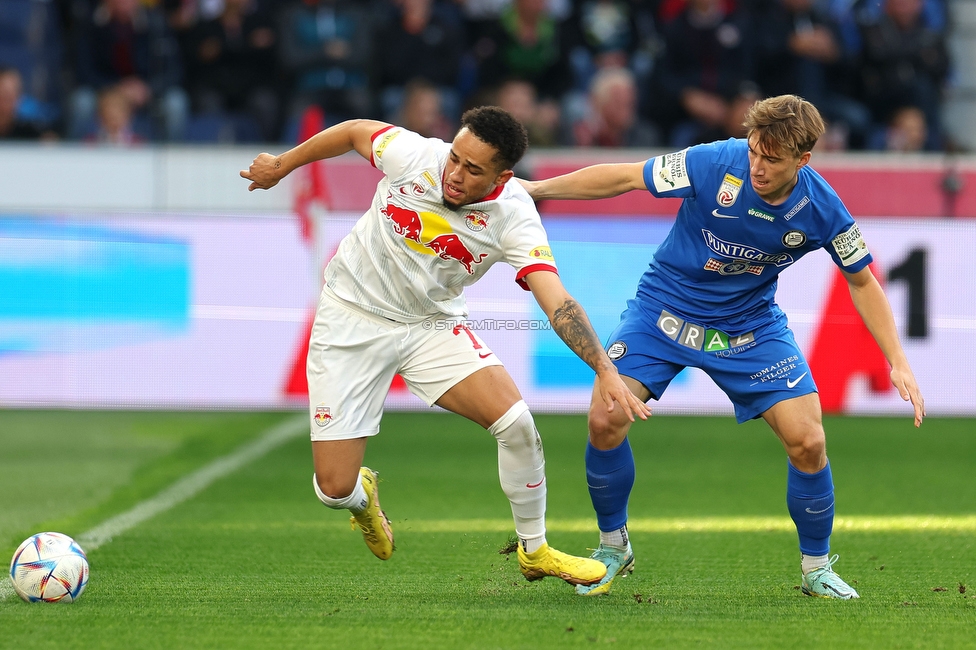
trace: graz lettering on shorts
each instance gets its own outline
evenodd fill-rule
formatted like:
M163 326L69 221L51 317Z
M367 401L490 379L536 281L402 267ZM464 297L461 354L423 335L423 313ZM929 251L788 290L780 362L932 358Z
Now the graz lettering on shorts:
M718 353L726 352L721 356L729 356L755 344L754 333L750 332L733 337L719 330L705 328L704 326L688 322L672 314L666 310L662 310L657 323L658 328L670 339L681 345L692 349Z
M781 267L794 263L794 258L789 253L768 253L752 246L726 241L716 237L710 230L702 229L704 240L709 249L720 256L737 260L743 260L757 264L770 264Z
M750 385L772 382L786 377L799 366L799 355L791 355L750 375L749 378L755 381Z

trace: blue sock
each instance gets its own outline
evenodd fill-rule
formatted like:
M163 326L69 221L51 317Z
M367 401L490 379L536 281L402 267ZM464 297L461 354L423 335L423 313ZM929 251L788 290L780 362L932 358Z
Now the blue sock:
M599 529L605 532L617 530L625 526L627 519L627 509L629 497L635 478L635 463L629 441L626 437L618 447L608 450L598 450L588 442L585 455L587 483L593 506L596 513Z
M832 530L834 511L834 492L829 462L822 470L812 474L801 472L788 462L787 506L797 529L800 549L803 554L817 556L826 555L829 551L829 540Z

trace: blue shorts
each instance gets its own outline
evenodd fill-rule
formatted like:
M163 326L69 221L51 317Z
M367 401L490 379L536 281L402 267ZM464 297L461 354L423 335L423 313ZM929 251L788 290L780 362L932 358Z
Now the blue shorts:
M686 320L660 304L630 300L619 324L609 337L606 349L621 375L631 377L644 385L655 399L660 399L672 379L685 367L699 367L723 390L733 403L737 421L741 423L758 417L778 402L817 391L810 369L783 316L752 331L728 333Z

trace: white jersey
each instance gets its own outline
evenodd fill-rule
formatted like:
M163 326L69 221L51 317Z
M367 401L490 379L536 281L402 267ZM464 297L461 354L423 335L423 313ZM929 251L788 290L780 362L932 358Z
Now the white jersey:
M325 271L325 283L335 295L371 313L399 322L416 322L429 317L468 317L463 288L477 281L497 260L506 262L516 269L516 280L527 290L523 277L536 270L557 270L539 214L528 194L514 178L478 202L453 210L443 204L443 175L451 145L435 138L428 139L400 127L387 127L372 135L371 164L384 173L369 208L342 242Z

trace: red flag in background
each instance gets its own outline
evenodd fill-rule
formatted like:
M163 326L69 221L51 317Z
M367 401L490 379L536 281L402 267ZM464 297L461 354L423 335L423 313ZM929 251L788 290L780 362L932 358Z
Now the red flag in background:
M314 219L312 209L313 204L318 202L323 209L329 209L331 203L323 161L315 161L296 170L298 174L294 203L294 210L299 219L303 238L310 244L314 244ZM303 143L324 129L325 115L320 107L313 105L306 109L301 117L298 134L298 142Z
M850 382L853 377L860 375L867 378L871 392L884 393L893 388L889 379L890 368L883 354L854 307L845 277L837 270L815 333L813 344L808 359L810 368L818 387L823 411L829 413L843 412L849 393ZM871 264L872 272L877 268ZM881 277L876 271L875 277Z

